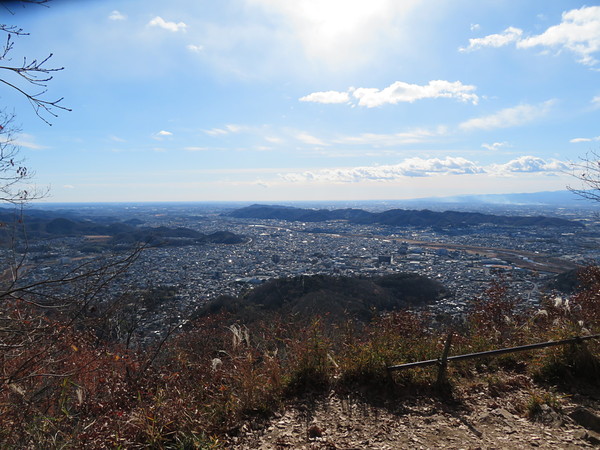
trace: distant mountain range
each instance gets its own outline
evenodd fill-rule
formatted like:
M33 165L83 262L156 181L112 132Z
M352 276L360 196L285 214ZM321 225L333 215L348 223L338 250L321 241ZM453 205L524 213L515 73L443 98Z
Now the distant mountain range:
M308 209L274 205L260 205L256 204L243 208L237 209L227 214L232 217L241 218L266 219L275 219L288 221L317 222L341 220L356 224L377 224L399 226L415 226L419 227L430 226L444 227L467 226L490 224L506 226L557 227L584 227L583 223L559 218L542 216L504 216L470 212L447 211L441 212L422 210L393 209L377 213L353 208L329 210L325 209Z
M154 245L164 245L173 246L212 243L234 244L245 242L245 238L228 231L218 231L210 234L206 234L187 228L154 227L142 226L143 222L137 219L133 219L123 222L101 223L87 219L83 220L73 217L67 218L59 216L55 213L35 210L29 211L24 219L17 218L12 210L0 209L0 223L15 223L15 220L21 220L24 227L17 227L17 233L26 233L28 240L62 237L89 236L109 236L108 244L113 245L124 244L147 243ZM10 240L10 235L0 237L0 242L4 238Z
M577 205L584 206L592 206L594 202L584 198L568 190L563 190L559 191L546 191L530 193L495 194L462 195L456 196L419 198L402 201L405 203L441 203L445 204L450 203L475 204L508 205L571 206Z

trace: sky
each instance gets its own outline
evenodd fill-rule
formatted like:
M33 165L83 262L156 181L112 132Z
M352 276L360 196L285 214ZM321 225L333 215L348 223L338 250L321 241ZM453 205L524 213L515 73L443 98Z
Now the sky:
M52 1L47 6L0 6L0 23L16 25L30 34L14 37L11 64L52 56L45 66L65 69L54 73L43 99L61 101L72 112L56 110L58 117L43 113L44 123L20 93L0 84L0 106L15 115L20 131L16 140L38 187L48 190L47 202L184 201L388 200L449 195L553 191L577 184L571 174L572 164L600 147L600 6L595 2L531 0L293 0L152 0ZM41 90L13 80L30 93Z

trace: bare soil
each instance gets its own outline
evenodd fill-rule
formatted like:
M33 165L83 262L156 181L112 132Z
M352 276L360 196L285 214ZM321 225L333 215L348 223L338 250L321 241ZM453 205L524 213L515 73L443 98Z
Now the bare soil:
M344 394L332 391L321 395L292 401L276 415L259 426L246 425L228 440L227 448L244 449L512 449L551 449L600 448L600 390L596 387L577 387L577 393L560 391L553 388L536 386L527 375L495 374L483 379L479 377L442 395L433 393L397 393L387 396L380 393ZM533 399L538 399L538 407L532 415Z

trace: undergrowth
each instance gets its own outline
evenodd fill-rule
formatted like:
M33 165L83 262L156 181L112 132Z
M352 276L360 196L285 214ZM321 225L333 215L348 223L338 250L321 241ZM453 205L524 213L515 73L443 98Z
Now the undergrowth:
M0 351L0 441L2 448L222 448L226 435L235 434L242 424L266 419L291 399L335 390L342 393L364 390L394 391L435 383L436 369L426 368L392 373L386 369L389 365L439 358L450 329L433 328L427 314L405 311L386 314L365 325L349 322L332 324L317 317L308 321L273 316L249 325L234 322L226 315L205 316L164 344L158 354L151 349L132 351L36 313L34 309L15 304L3 309L1 319L13 324L0 330L2 347ZM464 324L454 327L452 355L600 332L600 268L589 268L582 277L588 288L566 299L548 298L538 311L522 311L520 301L509 298L501 282L495 284L474 303ZM521 386L493 377L495 368L532 375L539 383L579 379L597 383L600 379L600 345L596 340L587 342L448 366L451 385L478 376L493 397ZM544 403L555 408L555 398L532 395L526 413L534 417ZM21 340L10 341L19 333L31 336L29 345L20 345Z

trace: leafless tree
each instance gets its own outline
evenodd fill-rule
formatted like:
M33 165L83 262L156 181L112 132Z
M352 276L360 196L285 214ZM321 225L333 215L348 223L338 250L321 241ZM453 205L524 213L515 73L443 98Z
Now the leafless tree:
M19 383L34 377L51 379L64 378L70 374L69 368L63 365L61 357L68 352L71 344L65 345L76 333L85 332L93 334L95 322L99 315L98 311L109 311L113 302L111 288L117 280L128 272L143 250L143 246L139 246L124 254L84 259L71 265L62 272L47 276L28 259L27 228L23 219L23 207L45 193L29 188L28 183L32 175L19 155L18 134L14 114L0 109L0 205L14 205L14 221L0 223L0 230L8 239L0 243L0 292L0 395L8 391L22 392ZM48 83L52 80L53 74L64 69L48 65L52 54L40 59L21 58L18 63L12 61L15 40L28 34L18 26L0 23L0 59L0 86L15 90L29 101L38 117L49 124L49 117L56 117L58 112L71 110L61 104L62 99L48 100L46 96ZM6 1L0 0L0 11L12 17L17 8L27 4L44 5L50 0L28 0ZM44 381L44 389L50 385Z
M0 227L4 238L8 237L13 243L5 256L0 279L8 273L13 281L18 278L18 273L24 262L24 255L17 255L16 248L17 235L25 236L23 222L23 208L28 202L45 196L46 192L30 187L27 183L33 175L24 163L24 159L21 157L17 137L20 130L16 125L14 113L10 113L3 108L0 112L0 204L7 204L15 206L13 220L8 222L0 222ZM38 117L48 124L47 115L56 117L57 110L71 111L60 104L62 98L55 100L47 100L44 96L47 91L48 82L52 79L53 73L64 69L47 67L51 54L40 60L23 57L21 63L13 63L12 56L15 38L29 35L23 29L15 25L0 22L0 36L4 35L4 45L0 45L0 85L16 90L29 101ZM0 10L6 13L5 17L14 16L18 8L30 5L46 5L49 0L0 0Z
M18 26L4 23L0 23L0 33L4 33L4 45L0 47L0 82L23 95L32 106L37 116L51 126L47 116L57 117L57 110L69 111L71 110L61 104L63 97L52 101L46 98L48 82L52 80L54 73L63 70L63 67L49 67L49 61L52 57L52 53L40 59L19 58L18 62L13 62L12 55L15 39L29 34ZM11 2L1 1L0 7L10 14L14 16L13 4L19 4L23 6L28 4L45 5L49 0L20 0Z
M577 162L572 164L572 174L575 179L579 180L579 187L568 186L568 189L583 198L600 202L600 152L596 150L589 152Z
M17 140L17 136L19 129L14 125L15 115L0 111L0 203L16 205L21 205L29 201L37 199L44 196L45 192L26 185L33 175L24 163L24 159L19 154L20 149Z

